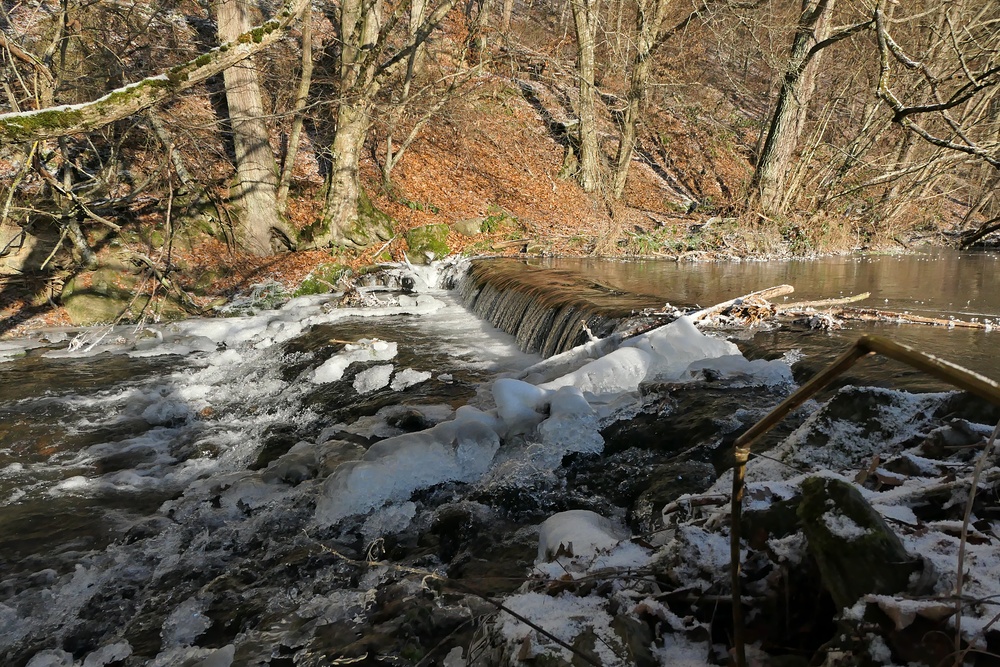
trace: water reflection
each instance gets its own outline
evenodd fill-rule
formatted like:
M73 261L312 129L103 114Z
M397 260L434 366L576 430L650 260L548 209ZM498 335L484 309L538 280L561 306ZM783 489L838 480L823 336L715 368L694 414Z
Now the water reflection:
M870 292L872 297L856 305L941 318L1000 320L1000 291L996 277L1000 264L1000 254L989 252L963 252L941 249L917 255L903 256L848 256L817 259L765 262L681 263L658 260L626 262L591 259L547 259L538 261L547 266L580 271L615 289L651 294L673 304L695 304L706 306L752 291L781 284L794 285L795 293L783 299L787 302L832 298ZM813 332L793 325L774 332L764 332L741 344L750 356L778 356L791 349L801 349L804 355L803 368L818 368L866 332L885 336L1000 379L1000 355L995 354L1000 332L908 324L877 324L857 322L833 333ZM865 382L914 389L936 389L944 386L889 360L869 360L856 373L856 378Z

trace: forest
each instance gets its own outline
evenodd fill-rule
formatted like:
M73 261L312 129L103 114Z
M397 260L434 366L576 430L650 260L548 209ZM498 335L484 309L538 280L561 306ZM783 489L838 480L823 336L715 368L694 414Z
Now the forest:
M147 302L172 299L186 313L203 310L233 287L269 276L287 280L324 261L350 266L387 259L426 259L446 252L623 255L685 258L808 255L859 250L909 249L919 242L968 246L987 243L1000 226L1000 6L989 0L796 0L468 0L214 1L4 0L0 17L3 91L0 95L0 284L8 322L29 317L86 290L146 291ZM438 235L438 243L422 251L419 240Z

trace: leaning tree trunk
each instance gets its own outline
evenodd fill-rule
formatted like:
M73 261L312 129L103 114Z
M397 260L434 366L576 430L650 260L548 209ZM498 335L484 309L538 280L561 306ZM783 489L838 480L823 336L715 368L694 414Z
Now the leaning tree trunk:
M812 47L826 38L829 32L829 18L836 0L802 0L802 14L793 42L782 84L765 141L758 159L752 183L761 211L767 215L780 215L787 208L786 183L799 139L804 129L810 100L813 93L822 50L811 53Z
M631 75L630 87L626 95L626 105L621 124L621 135L614 169L612 191L614 199L620 199L624 190L637 138L637 126L642 105L645 99L650 76L652 56L664 17L671 0L656 0L650 9L648 0L640 0L636 9L637 33L635 58Z
M272 254L271 241L273 231L289 236L280 215L277 194L278 182L277 165L270 145L257 70L252 57L224 71L224 79L234 147L237 174L234 200L237 204L242 222L239 237L244 248L256 255ZM224 43L230 42L250 28L251 24L244 4L239 0L220 0L216 6L219 42Z
M570 0L575 24L578 46L578 62L579 98L578 105L580 152L579 182L584 191L593 192L598 188L600 176L598 136L596 125L595 96L595 52L596 8L592 7L591 0Z

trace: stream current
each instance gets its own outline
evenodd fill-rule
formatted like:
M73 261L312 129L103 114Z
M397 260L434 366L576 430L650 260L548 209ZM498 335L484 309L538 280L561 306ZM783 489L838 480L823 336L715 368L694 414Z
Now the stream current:
M761 415L790 389L780 382L642 389L641 398L597 407L604 449L544 444L509 429L500 443L490 435L456 435L454 460L417 441L410 461L393 461L369 472L352 462L382 440L478 420L498 402L490 390L498 377L516 376L541 358L465 309L456 291L440 289L438 274L420 270L415 295L372 293L382 304L363 309L331 309L329 296L300 298L277 310L151 327L42 332L31 339L3 344L0 375L0 663L12 665L314 665L365 658L372 664L415 664L467 645L487 607L476 595L445 594L401 567L448 576L488 595L515 590L530 570L537 543L536 525L556 511L589 508L648 532L664 500L711 484L724 435ZM996 255L943 253L919 257L849 258L804 262L690 265L546 260L546 266L575 272L620 292L642 294L678 305L706 305L778 283L795 284L794 301L871 291L875 307L966 318L1000 318L1000 290L995 290ZM830 334L793 326L746 335L738 343L747 358L792 360L797 379L821 367L862 331L879 332L997 378L994 332L908 325L863 325ZM943 387L892 363L874 361L850 378L855 382L925 390ZM346 462L359 474L340 481L354 504L332 503L328 477ZM701 443L705 453L667 464L676 452ZM670 491L657 486L663 477L674 479Z

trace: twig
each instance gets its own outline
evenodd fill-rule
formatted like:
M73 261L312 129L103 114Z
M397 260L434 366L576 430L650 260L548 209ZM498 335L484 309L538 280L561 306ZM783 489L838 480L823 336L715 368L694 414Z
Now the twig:
M991 435L986 446L980 454L975 466L963 518L957 561L955 627L955 639L956 667L961 667L964 656L961 645L962 597L962 590L964 583L964 565L968 534L968 530L979 481L988 459L993 451L996 440L1000 431L1000 422L998 422Z
M745 301L752 298L758 298L767 300L794 292L794 288L790 285L779 285L750 293L721 303L708 308L693 313L689 316L695 323L722 311L729 307L742 304Z
M959 366L882 337L867 335L861 337L843 354L794 392L738 438L734 444L734 468L731 494L730 565L735 660L737 667L747 667L744 617L741 604L740 557L742 502L745 489L745 472L752 445L793 411L864 357L877 353L902 362L1000 406L1000 384L990 379Z
M376 565L408 573L421 575L424 580L431 579L439 582L458 591L477 597L522 622L587 663L598 667L602 667L601 663L587 655L519 613L512 610L492 598L458 582L431 571L388 563L376 563L352 559L329 547L321 544L323 550L334 555L351 564L370 567Z

